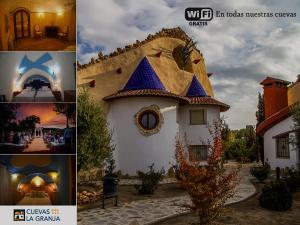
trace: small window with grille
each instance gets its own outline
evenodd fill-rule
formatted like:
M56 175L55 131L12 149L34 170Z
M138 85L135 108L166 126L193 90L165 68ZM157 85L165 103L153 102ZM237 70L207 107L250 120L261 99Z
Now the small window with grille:
M287 135L280 137L279 136L276 140L277 150L276 148L277 152L276 151L277 158L290 158L289 147L289 136L287 133Z
M189 158L190 160L197 161L206 161L208 156L208 146L206 145L190 145Z

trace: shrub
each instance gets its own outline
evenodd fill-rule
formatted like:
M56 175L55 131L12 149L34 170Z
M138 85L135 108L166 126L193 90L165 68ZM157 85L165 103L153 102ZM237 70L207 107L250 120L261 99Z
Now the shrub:
M199 224L204 225L212 224L215 220L224 210L226 201L235 194L235 188L239 181L239 179L237 175L239 170L232 169L232 171L226 171L222 166L222 156L224 152L220 132L220 128L218 123L214 123L214 130L209 130L211 137L211 144L209 141L209 153L206 165L201 165L198 161L189 160L188 153L188 148L182 142L179 137L176 140L176 158L178 162L178 171L181 184L187 191L190 197L192 203L185 206L197 214L199 219Z
M77 111L77 126L78 124L77 132L78 136L77 143L77 170L79 171L83 168L99 167L103 167L106 159L111 155L115 147L112 141L112 133L109 128L106 118L103 112L102 108L99 104L95 102L89 94L87 88L83 87L82 90L80 87L77 100L78 104Z
M226 142L223 145L224 148L225 146L224 158L227 159L235 159L236 161L244 163L249 162L255 161L257 156L257 148L256 144L252 144L252 146L247 146L246 139L245 141L246 136L244 139L240 138L237 138L233 140Z
M297 170L293 169L289 169L287 178L286 179L286 183L289 188L291 192L296 192L300 187L300 172Z
M259 180L259 182L263 182L266 178L267 179L271 171L270 169L270 165L267 163L264 164L266 165L259 167L252 167L250 170L251 175L255 177L255 178Z
M259 198L260 205L264 208L265 208L278 211L285 211L291 208L292 204L292 194L285 182L279 181L281 182L270 183L272 184L266 185L264 186L261 194Z
M181 181L179 168L178 164L176 164L172 166L174 170L175 174L175 177L177 181Z
M165 173L163 169L159 170L160 171L155 171L153 167L154 167L154 162L153 164L149 166L149 171L145 173L141 171L137 171L137 174L142 183L141 185L135 185L136 190L141 194L153 194L155 190L156 190L160 180L162 180L164 173Z

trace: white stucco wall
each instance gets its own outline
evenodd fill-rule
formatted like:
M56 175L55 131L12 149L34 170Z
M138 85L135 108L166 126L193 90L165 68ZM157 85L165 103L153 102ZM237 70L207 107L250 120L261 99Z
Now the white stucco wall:
M264 137L264 153L265 163L267 160L270 164L272 169L274 169L277 167L283 168L288 167L295 166L298 162L298 151L296 151L295 146L291 144L290 145L289 147L290 151L290 157L289 159L281 158L277 158L276 155L276 139L274 138L273 137L282 133L293 130L293 122L292 117L289 117L284 120L280 122L265 132ZM292 137L293 133L289 133L290 137Z
M163 168L167 171L175 161L175 140L178 133L182 137L186 136L187 140L189 144L201 144L206 143L210 136L207 126L212 124L220 118L220 111L219 107L213 106L179 106L176 100L165 98L141 97L133 97L131 98L115 99L109 103L108 121L113 132L113 140L116 147L114 154L117 170L121 170L123 174L136 175L137 170L147 171L150 164L155 163L155 169ZM141 108L150 106L154 104L158 105L163 116L164 122L159 132L150 136L143 136L139 131L135 123L134 116ZM207 125L190 125L189 109L205 109L207 114Z
M108 121L113 132L113 140L116 146L114 154L117 170L121 170L123 174L136 175L137 170L147 171L150 164L155 163L155 168L159 169L163 167L166 171L171 167L170 162L174 163L175 143L175 139L179 129L178 124L176 121L178 103L174 100L166 98L138 97L132 97L130 98L116 99L110 102L109 106ZM150 136L143 136L139 131L135 123L134 118L135 114L143 107L147 107L154 104L158 105L164 118L164 122L159 132Z
M200 145L208 143L206 142L212 137L209 133L208 126L213 126L213 123L218 121L220 118L220 111L219 107L215 106L211 106L191 105L186 105L188 106L183 106L179 108L179 119L180 129L179 127L181 137L184 138L186 137L188 144L195 145ZM202 109L206 110L206 112L207 124L201 125L190 125L190 110L192 109Z

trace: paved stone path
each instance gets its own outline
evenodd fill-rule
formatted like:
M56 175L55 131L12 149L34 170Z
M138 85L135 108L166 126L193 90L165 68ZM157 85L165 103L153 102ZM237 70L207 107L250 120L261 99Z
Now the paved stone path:
M123 186L121 185L132 185L141 184L141 180L137 179L122 179L124 178L120 179L119 184L119 185ZM167 184L179 182L174 178L163 178L163 180L158 183L161 184ZM103 187L102 186L102 181L93 181L92 183L97 186Z
M137 179L120 179L119 185L132 185L141 184L141 180ZM174 178L164 178L163 180L158 183L161 184L166 184L175 183L178 181Z
M31 144L29 144L28 148L25 149L24 152L30 152L45 151L49 151L49 147L48 149L45 143L44 144L43 138L34 138Z
M165 198L146 200L142 200L119 204L119 206L105 209L97 208L78 212L78 225L143 225L150 224L157 221L176 215L187 212L182 206L188 204L190 201L188 196L182 196L180 197ZM229 202L225 204L229 204L241 201L251 196L257 192L255 188L249 180L253 178L249 174L249 168L243 168L240 173L242 179L240 183L237 188L237 192L235 196L227 201Z

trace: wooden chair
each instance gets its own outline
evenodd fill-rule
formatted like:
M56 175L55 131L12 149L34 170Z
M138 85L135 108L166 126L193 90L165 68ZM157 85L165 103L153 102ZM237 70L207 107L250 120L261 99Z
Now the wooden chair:
M34 37L37 38L42 38L43 34L41 30L40 31L40 26L39 25L35 25L34 28Z
M64 26L62 30L57 34L58 38L61 38L63 40L68 40L68 29L69 31L68 26Z

